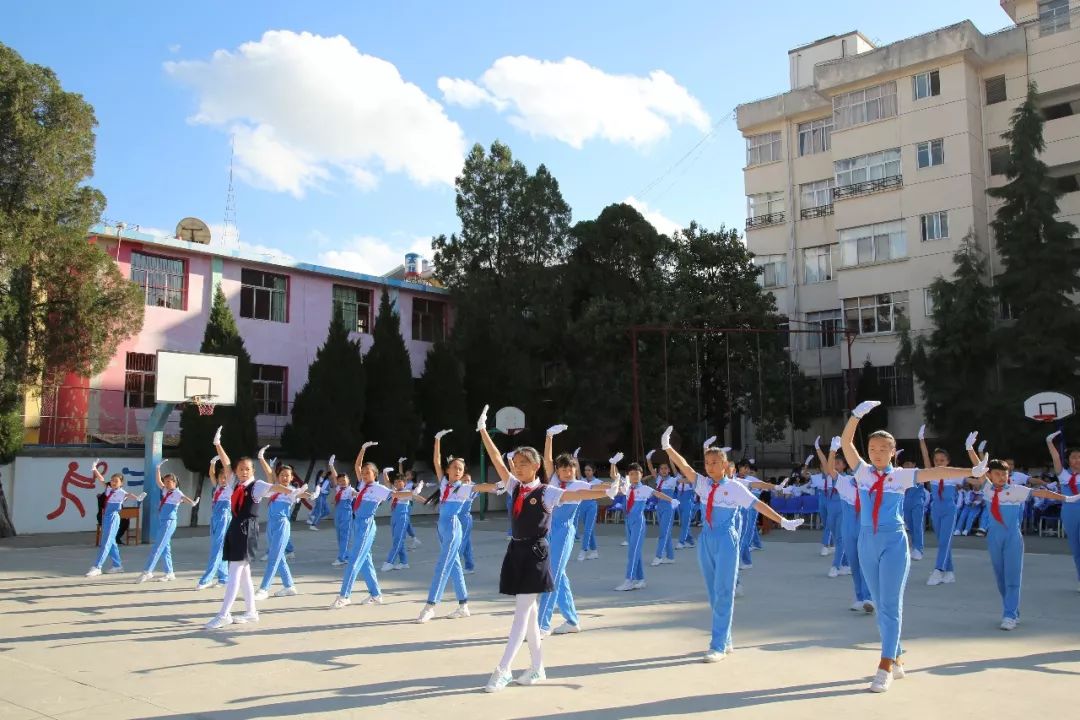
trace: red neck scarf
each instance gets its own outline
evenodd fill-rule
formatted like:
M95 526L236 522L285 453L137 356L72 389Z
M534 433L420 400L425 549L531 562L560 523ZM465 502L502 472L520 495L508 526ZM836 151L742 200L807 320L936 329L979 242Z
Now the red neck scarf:
M515 489L515 493L514 502L512 510L514 518L518 517L523 509L524 501L527 494L525 486L519 483Z
M1068 484L1071 491L1073 495L1079 494L1077 480L1078 474L1074 473L1070 473L1070 478Z
M247 485L238 482L232 493L230 501L233 513L238 514L243 505Z
M630 485L627 495L627 502L626 511L628 515L632 509L635 501L635 497L636 485Z
M354 498L352 506L353 512L356 512L361 503L366 492L374 483L365 483L360 490L356 497Z
M163 496L159 502L159 511L162 509L166 502L171 496L174 491L171 490Z
M939 500L943 498L944 489L945 485L944 480L939 480L938 489Z
M213 501L218 502L223 494L227 487L226 485L220 485L214 490Z
M706 521L710 528L712 527L713 499L720 484L714 481L713 480L706 505Z
M341 501L341 497L347 486L343 486L338 488L335 495L335 505Z
M990 511L993 518L1003 525L1004 523L1000 508L1000 493L1003 488L994 487Z
M873 473L877 480L871 488L869 492L874 496L873 501L872 513L873 529L876 534L878 527L880 509L883 501L884 491L884 483L888 476L888 473L884 473L874 470Z

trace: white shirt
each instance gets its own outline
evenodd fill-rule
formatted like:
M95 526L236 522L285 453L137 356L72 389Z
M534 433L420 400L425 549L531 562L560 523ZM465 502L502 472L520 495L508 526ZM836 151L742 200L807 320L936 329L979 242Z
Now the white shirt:
M350 484L345 486L337 486L332 492L337 503L350 502L357 492ZM340 496L337 494L340 490Z
M565 491L556 486L549 484L543 486L544 488L541 498L546 510L550 513L559 503ZM535 490L541 484L538 478L527 484L522 484L515 476L511 475L505 483L498 483L504 487L504 492L508 493L512 496L515 488L521 484L521 492L527 495ZM571 489L568 484L567 492Z
M459 482L455 484L451 485L446 477L442 477L439 486L439 496L440 502L450 503L457 502L465 502L469 499L472 492L472 484L467 485ZM452 487L450 493L443 498L448 486Z
M161 489L162 505L178 505L181 503L185 496L182 491L177 488L171 491L165 489Z
M262 480L255 480L252 495L255 503L260 503L262 499L269 491L271 487L271 484Z
M657 491L641 482L640 482L635 485L631 484L629 489L628 498L631 493L633 494L635 504L642 502L647 502L653 495Z
M1031 488L1021 485L1006 484L998 495L999 504L1004 505L1021 505L1025 503L1032 492ZM982 487L981 493L987 502L992 502L995 493L993 484L987 481Z
M759 501L749 490L746 486L738 482L727 481L716 484L716 492L712 493L714 484L713 480L706 476L698 475L696 479L695 490L703 506L707 506L711 494L713 507L739 508L749 508Z
M565 488L562 487L562 483L558 480L555 480L549 484L566 492L588 490L592 489L591 483L582 480L572 480L567 483ZM560 501L562 505L576 505L580 504L580 500L567 500Z
M1029 483L1030 476L1018 471L1014 470L1010 473L1009 480L1011 484L1021 486L1027 486Z
M106 489L106 504L116 503L117 504L122 504L128 496L132 496L132 494L122 487L118 488L112 488L111 486Z
M676 492L678 481L674 476L670 475L663 477L656 475L656 490L657 490L669 496Z
M391 489L377 482L361 485L360 489L354 494L359 494L362 490L364 493L362 503L373 502L377 504L386 500L392 492Z
M907 468L893 468L891 472L887 475L884 484L884 492L895 493L903 494L906 490L914 485L918 470ZM856 469L855 479L859 487L868 490L877 482L876 469L867 463L863 463ZM962 478L959 482L963 482Z

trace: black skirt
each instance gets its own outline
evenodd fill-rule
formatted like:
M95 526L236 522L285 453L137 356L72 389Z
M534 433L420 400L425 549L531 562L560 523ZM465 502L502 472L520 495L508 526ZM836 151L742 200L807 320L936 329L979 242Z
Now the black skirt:
M223 560L230 562L254 561L258 557L259 533L259 522L257 516L239 520L235 515L231 520L226 532L223 548Z
M546 538L530 540L510 540L501 568L499 592L506 595L535 594L554 591L554 583L550 565L550 548Z

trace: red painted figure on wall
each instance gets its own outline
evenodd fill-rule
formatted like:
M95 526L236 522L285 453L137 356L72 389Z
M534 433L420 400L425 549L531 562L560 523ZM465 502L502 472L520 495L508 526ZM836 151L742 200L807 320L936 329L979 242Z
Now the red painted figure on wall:
M81 516L85 517L85 509L80 499L70 491L71 487L91 490L95 490L95 482L92 472L88 478L76 472L79 466L78 462L72 460L68 466L68 470L62 481L60 489L61 498L58 507L46 516L48 520L53 520L62 515L66 510L69 499L79 512ZM109 466L104 462L99 462L98 469L104 476Z

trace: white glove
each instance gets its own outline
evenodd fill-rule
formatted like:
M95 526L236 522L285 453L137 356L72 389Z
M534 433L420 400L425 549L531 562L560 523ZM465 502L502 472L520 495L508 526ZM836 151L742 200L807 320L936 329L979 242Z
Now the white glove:
M435 440L439 440L454 430L450 429L444 429L439 431L435 435Z
M919 427L917 436L920 441L925 440L925 435L926 425L924 424Z
M328 464L331 467L333 467L335 463L336 457L337 456L332 454L329 459Z
M166 459L162 459L157 466L159 470L162 467L167 464L168 460Z
M672 499L670 503L672 510L674 510L678 509L679 505L680 505L679 500L676 499Z
M489 405L485 405L477 422L477 431L486 430L487 416Z
M814 447L820 450L820 443L821 437L819 436L818 435L815 439L814 443Z
M579 455L581 448L582 447L579 447L574 450L573 455L574 458L577 459Z
M667 450L671 449L670 438L673 431L673 426L669 426L663 433L661 437L660 446L662 450Z
M984 455L981 460L980 463L972 468L972 476L978 478L986 474L988 470L988 455Z
M715 435L705 440L703 447L706 449L710 448L717 440L717 436Z
M322 487L321 485L316 485L315 489L312 495L312 500L314 500L318 498L321 493Z
M841 447L842 441L840 436L834 436L830 444L830 452L834 452L838 451Z
M147 494L148 493L144 492L137 496L136 497L137 501L142 502L145 498Z
M986 440L981 440L977 448L977 453L981 455L984 452L987 442Z
M212 442L213 445L216 446L220 445L223 426L219 426L217 429Z
M514 456L516 454L512 451L505 453L506 464L507 463L508 465L512 465Z
M389 477L390 473L393 471L393 467L384 467L382 471L385 476Z
M813 459L814 456L812 454L807 456L804 462L804 466L808 467L811 463Z
M789 531L794 531L805 522L803 518L795 519L788 519L784 518L786 519L782 519L781 524L782 529Z
M609 459L609 463L615 465L623 459L624 455L622 452L617 452L614 456Z
M1052 433L1046 437L1046 443L1052 443L1063 431L1059 430Z
M546 432L546 436L554 436L559 434L563 432L568 429L568 425L564 424L558 424L548 428Z
M610 499L614 499L619 493L621 487L621 483L620 479L615 481L611 482L609 486L605 492ZM1080 498L1080 496L1076 497Z
M367 441L361 446L361 450L366 450L371 447L377 446L379 443L376 441Z
M405 462L407 458L405 457L399 457L398 459L398 463L399 465Z
M969 433L965 441L965 450L970 450L974 449L974 445L978 435L978 430L973 432Z
M872 400L868 400L858 404L852 411L852 416L858 419L862 419L867 414L882 403L880 401Z
M894 455L894 459L898 461L900 457L903 453L904 452L902 448L901 449L897 449Z
M198 506L201 500L201 497L197 497L194 501L193 500L192 507L194 507Z
M97 469L101 461L100 458L95 458L91 466L92 473L94 471L93 470Z
M1066 503L1080 502L1080 495L1074 495L1070 496L1066 496L1065 501Z
M646 459L647 461L651 461L651 457L653 456L656 451L655 449L651 449L646 455Z
M215 465L220 462L220 456L216 455L211 459L211 465Z
M260 448L257 454L257 458L260 460L265 460L265 453L269 446L269 445Z
M725 453L726 454L730 454L732 450L732 448L730 447L726 447L726 446L721 448L721 451Z
M277 463L277 458L272 458L267 461L269 465L273 468L276 467Z

